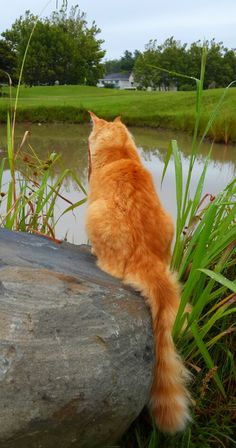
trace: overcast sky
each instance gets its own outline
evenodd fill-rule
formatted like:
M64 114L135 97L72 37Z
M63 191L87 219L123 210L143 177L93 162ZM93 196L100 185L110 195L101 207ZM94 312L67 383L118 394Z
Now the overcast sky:
M103 47L107 50L106 59L119 58L126 49L133 51L137 49L142 51L150 39L157 39L159 44L172 35L183 43L190 43L199 39L211 39L215 37L217 41L222 41L229 48L236 48L236 0L169 0L165 1L161 0L82 0L78 1L68 1L68 6L78 4L81 10L87 13L87 20L90 25L93 19L102 31L101 36L105 41ZM39 14L47 3L47 0L1 0L2 5L0 16L0 33L11 26L14 21L28 9L35 14ZM49 15L56 8L56 4L62 4L61 0L51 0L43 11L43 16Z

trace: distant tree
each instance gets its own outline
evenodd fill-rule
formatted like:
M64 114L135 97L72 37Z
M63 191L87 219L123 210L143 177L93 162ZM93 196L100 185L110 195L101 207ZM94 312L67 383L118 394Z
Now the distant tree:
M199 78L200 76L201 63L202 51L202 44L200 40L198 40L190 45L190 47L187 51L187 68L186 73L187 75L195 78ZM193 86L195 84L194 79L192 82ZM188 82L191 83L190 79Z
M132 72L135 62L139 55L141 54L140 51L136 50L133 53L127 50L126 49L122 57L121 58L121 70L127 72Z
M162 88L168 90L171 84L175 84L179 88L182 82L182 79L164 71L160 70L160 68L179 73L185 73L187 65L186 44L182 45L172 37L164 41L163 45L158 45L157 40L150 40L148 44L146 45L144 53L138 57L135 64L134 71L136 81L140 83L143 87Z
M105 54L105 51L100 48L104 40L97 39L97 36L101 31L93 21L91 28L88 28L85 13L81 13L77 6L71 8L68 18L64 9L59 12L54 12L51 18L52 24L60 29L65 35L69 36L71 55L72 56L67 77L71 72L71 79L70 83L95 85L100 77L102 77L104 70L104 66L101 61Z
M50 18L43 19L39 19L28 11L15 22L10 30L5 31L2 35L9 46L16 52L19 72L23 57L30 34L35 22L37 22L29 48L25 65L23 78L25 83L31 84L53 84L57 81L62 84L66 83L71 84L83 84L96 85L98 79L102 76L104 68L101 61L105 53L101 48L103 41L97 38L100 30L93 21L91 28L87 27L86 16L76 7L71 8L68 15L65 7L58 12L54 12Z
M181 77L169 72L173 72L186 75L193 78L199 78L200 74L202 49L203 45L200 41L195 42L187 49L187 45L175 40L173 36L165 40L164 44L158 45L157 40L150 40L146 46L144 52L140 54L135 63L134 68L135 80L143 87L161 88L169 89L171 84L175 85L177 89L188 90L196 88L194 79L187 79ZM204 83L205 88L227 86L232 80L236 79L236 49L229 50L225 48L222 42L217 43L214 38L213 40L204 42L207 47L207 60ZM167 72L161 69L169 71Z
M206 44L208 49L207 58L207 62L205 72L204 86L207 88L213 84L216 87L223 87L224 83L224 79L222 67L223 57L225 49L222 42L217 43L214 39L209 42L207 40L205 44Z
M156 67L160 67L160 53L158 45L156 40L150 40L146 46L144 52L137 57L134 67L134 76L135 80L141 87L146 88L150 86L155 89L160 87L161 81L161 75L160 71Z
M113 73L117 73L121 72L121 60L119 59L113 59L109 60L105 60L104 65L106 75L107 74Z
M144 87L161 88L168 90L171 84L175 84L178 88L181 84L182 80L174 75L161 70L161 68L170 71L181 73L185 73L187 64L186 49L186 44L182 45L172 37L171 37L159 46L156 40L150 40L146 46L144 52L136 61L134 69L135 77L136 81Z
M126 49L120 59L118 59L108 60L104 62L106 74L111 73L117 73L121 72L126 73L131 73L134 67L135 62L141 53L139 50L135 50L133 53L127 50Z
M230 50L226 49L223 58L223 80L224 86L228 85L231 81L236 80L236 49L232 49Z
M158 47L160 54L160 66L170 71L182 74L186 74L187 66L187 59L186 50L187 44L185 43L182 45L180 41L175 40L173 36L164 41L164 43ZM161 72L161 77L164 87L168 89L171 84L175 84L177 88L180 88L183 83L186 83L186 80L180 77L165 72Z
M1 38L0 43L0 83L8 83L8 77L6 73L11 77L13 83L17 81L16 71L17 67L17 60L15 52L11 48L9 44Z
M228 85L232 80L236 79L236 50L229 50L224 46L222 42L217 43L214 38L210 41L204 41L207 48L207 58L205 71L204 86L205 88L214 87L224 87ZM201 60L202 48L202 44L200 40L196 42L192 43L188 51L188 70L187 74L191 76L199 78L200 74Z

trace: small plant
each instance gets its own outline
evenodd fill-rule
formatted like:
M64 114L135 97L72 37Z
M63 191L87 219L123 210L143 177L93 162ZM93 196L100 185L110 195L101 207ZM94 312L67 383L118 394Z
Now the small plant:
M27 131L16 153L12 152L11 129L10 124L8 120L8 152L7 157L2 159L0 167L0 225L12 230L33 232L48 235L55 240L55 226L60 218L66 213L73 210L86 201L86 192L79 180L77 175L73 170L63 169L60 163L60 155L55 153L51 153L46 160L40 160L30 143L25 151L27 136ZM85 195L83 200L73 203L60 194L64 180L69 177L72 177L77 186ZM55 210L56 202L59 197L65 201L65 209L55 222ZM3 174L4 168L8 168L9 178L4 185Z

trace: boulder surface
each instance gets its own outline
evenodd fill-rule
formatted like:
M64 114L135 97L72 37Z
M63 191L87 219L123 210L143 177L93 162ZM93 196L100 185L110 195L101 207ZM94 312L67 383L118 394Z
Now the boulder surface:
M154 356L151 320L147 306L139 294L99 269L87 246L76 246L65 243L59 244L43 237L0 229L0 448L77 448L112 447L138 415L148 401L152 378Z

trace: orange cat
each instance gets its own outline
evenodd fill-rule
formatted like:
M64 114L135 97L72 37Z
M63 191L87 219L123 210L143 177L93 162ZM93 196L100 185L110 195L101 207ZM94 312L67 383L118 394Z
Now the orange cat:
M118 116L113 122L108 122L90 113L93 123L93 129L89 138L91 172L89 186L89 202L86 220L87 231L100 268L140 291L147 301L151 310L156 348L156 363L151 394L151 408L157 424L162 431L172 433L184 429L186 423L190 418L189 410L190 398L189 394L185 387L188 373L175 349L171 334L179 304L179 286L175 278L169 271L169 265L171 254L171 243L173 236L173 226L171 218L163 208L157 195L151 175L143 166L131 135Z

